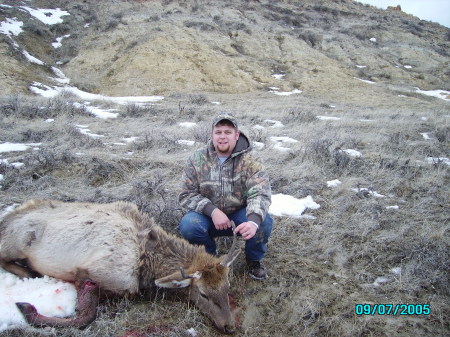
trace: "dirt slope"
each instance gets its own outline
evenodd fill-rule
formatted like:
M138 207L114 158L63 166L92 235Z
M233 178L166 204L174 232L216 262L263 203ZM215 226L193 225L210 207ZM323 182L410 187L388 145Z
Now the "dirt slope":
M52 74L50 66L59 67L75 86L87 91L109 95L140 95L167 94L175 92L205 92L232 93L266 91L275 87L280 91L302 90L305 95L340 100L370 100L377 93L383 93L387 84L409 89L415 87L425 90L450 88L448 69L449 61L449 30L437 24L423 21L402 12L386 11L348 0L344 1L286 1L280 2L258 1L245 2L239 1L79 1L33 1L31 5L47 8L59 7L70 12L62 24L46 26L15 6L11 8L1 7L0 19L13 16L25 21L24 32L14 38L20 47L13 47L9 38L3 37L3 47L10 50L0 63L2 82L6 92L26 92L30 79L52 84L47 77ZM22 48L46 63L29 72L30 66L21 53ZM58 49L48 46L55 38L70 34ZM371 86L357 79L373 81L379 86ZM16 74L17 84L11 81L11 73ZM281 80L274 77L277 73L284 75Z

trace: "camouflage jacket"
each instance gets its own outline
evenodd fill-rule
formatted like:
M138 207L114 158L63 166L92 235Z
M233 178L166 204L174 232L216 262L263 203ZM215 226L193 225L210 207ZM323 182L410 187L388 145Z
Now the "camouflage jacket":
M187 162L183 173L181 193L179 195L179 201L184 210L190 210L210 216L216 207L226 214L230 214L246 206L248 220L259 224L264 220L271 202L271 189L268 175L259 161L251 153L252 148L247 137L241 133L234 150L230 157L221 165L211 140L206 147L194 152Z

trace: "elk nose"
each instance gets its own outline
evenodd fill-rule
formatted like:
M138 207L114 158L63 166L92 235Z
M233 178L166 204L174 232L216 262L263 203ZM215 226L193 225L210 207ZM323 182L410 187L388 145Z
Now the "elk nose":
M234 333L235 329L234 326L230 325L225 325L224 328L225 333L230 334Z

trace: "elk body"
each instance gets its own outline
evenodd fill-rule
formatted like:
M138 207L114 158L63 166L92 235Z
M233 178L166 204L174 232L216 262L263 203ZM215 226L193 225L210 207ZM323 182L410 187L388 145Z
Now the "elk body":
M188 298L223 331L228 333L233 332L235 324L230 308L228 297L229 287L228 275L229 267L240 252L235 249L236 237L228 254L219 258L206 253L203 247L194 246L184 240L166 232L133 204L125 202L118 202L107 204L83 203L68 203L51 200L32 200L17 208L0 222L0 267L21 277L29 277L31 272L50 276L76 284L78 291L78 315L73 318L53 318L40 315L32 305L27 303L16 303L29 323L38 326L86 326L95 319L98 289L120 295L137 293L141 290L155 285L164 288L178 288L191 287Z

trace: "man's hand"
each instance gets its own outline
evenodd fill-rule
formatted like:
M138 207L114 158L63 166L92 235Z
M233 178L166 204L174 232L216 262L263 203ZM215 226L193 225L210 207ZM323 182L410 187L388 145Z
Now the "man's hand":
M225 230L231 227L231 222L225 213L223 213L220 209L216 208L213 212L211 216L214 225L217 230Z
M240 233L244 240L248 240L252 238L255 235L258 228L257 227L253 222L244 222L235 228L234 233Z

